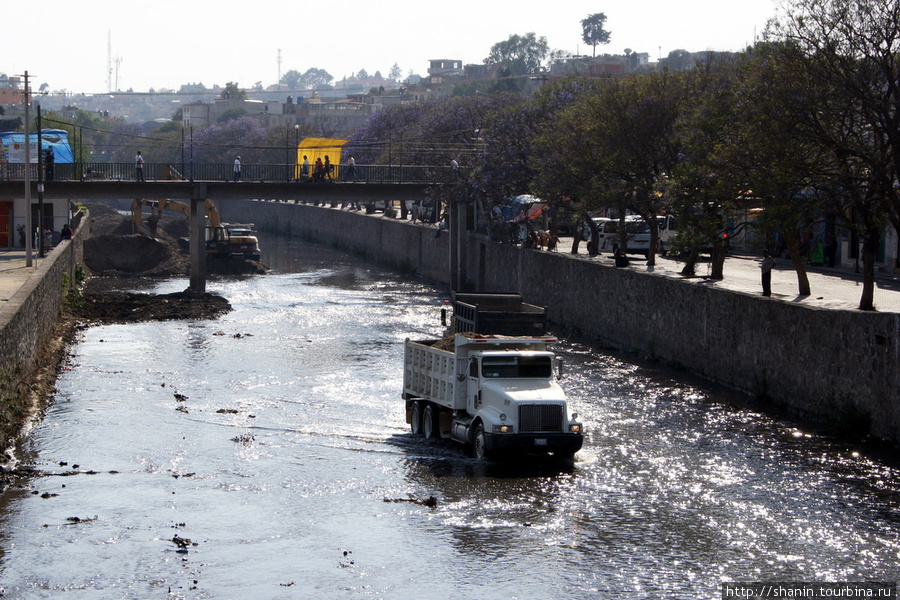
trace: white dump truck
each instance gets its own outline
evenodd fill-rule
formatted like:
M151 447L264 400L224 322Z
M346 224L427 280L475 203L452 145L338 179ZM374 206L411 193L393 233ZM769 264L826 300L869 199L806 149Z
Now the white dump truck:
M403 396L406 403L406 417L413 433L430 438L447 438L463 443L479 459L535 453L571 458L583 445L583 427L575 414L569 415L566 396L557 380L562 374L562 363L547 347L557 339L544 335L517 336L468 332L446 336L443 340L406 341ZM453 349L441 349L448 344Z

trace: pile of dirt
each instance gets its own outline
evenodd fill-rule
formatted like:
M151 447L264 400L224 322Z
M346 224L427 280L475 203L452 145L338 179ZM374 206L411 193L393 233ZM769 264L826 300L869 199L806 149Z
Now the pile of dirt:
M68 317L76 321L91 323L124 323L150 321L208 319L215 318L231 310L229 302L220 296L209 294L197 294L190 291L159 295L130 291L141 286L142 280L150 283L153 279L188 276L190 272L189 247L186 240L189 235L188 222L182 215L172 214L157 215L151 211L143 220L144 227L153 237L135 232L129 203L122 202L118 207L102 203L89 203L92 237L84 242L85 263L92 275L82 289L80 297L69 302L67 308ZM251 267L242 273L257 273L266 271Z
M137 275L149 277L168 277L189 275L190 269L190 256L185 241L189 234L188 222L180 215L152 215L143 221L149 229L152 237L135 232L130 210L119 210L102 203L89 203L88 207L91 217L92 237L84 242L84 262L93 274L127 277Z
M84 242L84 255L85 265L95 274L111 275L118 274L124 276L137 275L162 277L188 275L190 268L190 257L179 251L177 247L158 239L154 239L143 235L124 235L106 234L93 236Z
M158 295L129 292L91 290L89 285L78 301L72 303L68 311L72 318L90 323L126 323L152 321L210 319L215 318L230 311L232 307L226 299L220 296L208 293L197 294L189 291Z
M84 242L84 262L93 274L105 276L166 278L190 275L189 225L183 215L165 213L160 215L152 211L144 211L146 215L142 221L142 232L135 232L130 207L117 209L103 203L88 203L91 216L92 237ZM207 272L211 274L238 275L265 274L269 269L257 261L207 256Z

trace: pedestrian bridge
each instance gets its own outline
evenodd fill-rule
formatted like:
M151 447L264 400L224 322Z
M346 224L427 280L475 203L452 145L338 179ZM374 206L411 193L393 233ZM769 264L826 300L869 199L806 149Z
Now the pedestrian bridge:
M294 177L294 165L242 165L242 181L230 180L232 165L196 165L188 171L206 178L186 177L173 165L144 164L144 181L136 181L134 164L116 163L56 164L49 181L42 181L47 173L39 171L35 163L27 174L23 164L0 164L0 198L62 199L75 201L166 198L190 201L191 288L195 292L205 291L206 268L205 245L205 201L222 199L291 201L309 203L364 203L423 200L427 188L452 183L459 174L449 167L411 166L358 165L351 176L336 170L331 176L313 181ZM26 174L29 182L26 190Z
M241 183L296 183L319 184L342 183L365 184L413 184L418 185L450 183L458 178L459 173L449 166L358 164L352 169L341 165L332 165L332 171L318 175L314 173L308 178L301 173L301 166L296 164L241 164ZM27 172L24 164L0 163L0 182L24 181L27 174L32 181L43 180L48 183L55 182L124 182L137 180L134 163L77 162L73 163L57 163L49 169L43 164L40 169L35 162ZM207 181L225 182L234 180L234 166L229 164L143 163L143 180L150 182L175 181Z

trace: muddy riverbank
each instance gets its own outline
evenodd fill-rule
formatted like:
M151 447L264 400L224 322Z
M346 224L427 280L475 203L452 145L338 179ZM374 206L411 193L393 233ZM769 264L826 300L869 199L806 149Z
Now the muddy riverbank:
M232 308L226 299L214 294L194 294L187 291L162 294L140 293L134 290L151 287L159 280L187 274L188 260L180 236L188 230L185 221L165 216L156 224L159 237L153 239L130 234L131 227L128 216L103 204L90 204L91 231L98 236L86 240L87 279L83 283L68 279L60 309L51 330L28 369L5 374L6 390L4 424L7 440L0 462L0 486L15 484L20 474L17 464L17 447L32 425L45 411L59 373L63 369L68 347L73 343L80 329L102 323L131 323L156 320L211 319L226 313ZM97 256L118 256L117 262L100 261L101 266L114 264L121 268L91 270L90 265L98 266ZM254 263L244 270L254 273L266 272L260 263Z

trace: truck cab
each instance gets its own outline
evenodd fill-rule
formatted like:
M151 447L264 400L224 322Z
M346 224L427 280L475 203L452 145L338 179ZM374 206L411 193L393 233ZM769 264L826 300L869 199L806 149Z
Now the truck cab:
M479 458L516 453L551 453L564 456L574 455L582 446L582 425L567 414L567 398L557 379L561 374L561 364L552 352L533 350L518 351L479 351L472 354L469 363L467 377L467 413L476 417L460 419L459 425L464 426L466 438L459 440L471 444L475 456ZM464 433L460 428L456 433L460 436Z

